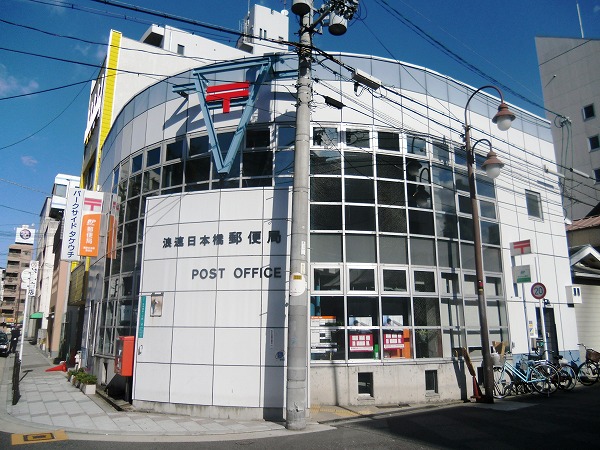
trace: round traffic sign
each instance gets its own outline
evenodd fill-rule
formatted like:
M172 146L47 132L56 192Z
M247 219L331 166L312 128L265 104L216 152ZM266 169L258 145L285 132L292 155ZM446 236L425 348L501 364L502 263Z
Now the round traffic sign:
M32 273L31 269L24 269L21 273L20 275L21 281L26 282L27 282L31 279Z
M541 299L545 297L547 292L546 288L544 284L539 282L537 282L532 285L531 289L531 293L535 299Z

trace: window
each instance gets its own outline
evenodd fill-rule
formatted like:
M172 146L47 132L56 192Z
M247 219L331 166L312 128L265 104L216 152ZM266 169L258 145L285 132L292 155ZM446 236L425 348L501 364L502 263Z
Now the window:
M596 135L588 138L590 149L590 151L592 151L600 149L600 135Z
M584 120L587 120L595 117L595 113L594 104L591 104L584 106L582 110Z
M178 44L177 47L177 54L180 55L184 55L185 47L184 45Z
M426 155L426 142L425 140L415 136L407 136L407 152L411 154Z
M541 197L539 193L531 191L525 191L527 209L529 217L532 217L542 219Z
M158 148L152 149L147 151L146 167L150 167L159 164L161 159L161 149L159 146Z
M426 393L431 394L438 394L438 383L437 370L425 370L425 385Z
M313 145L329 147L330 146L337 146L338 142L338 132L336 128L315 128L313 131Z
M350 129L346 131L346 145L353 147L366 148L370 148L369 141L369 130L350 130Z
M600 169L594 169L594 175L595 181L596 183L600 183Z
M399 139L399 134L391 132L378 132L378 146L380 150L387 150L398 151L400 150Z
M341 287L340 282L340 269L336 268L315 268L313 278L314 290L325 291L333 290L334 291L339 291Z

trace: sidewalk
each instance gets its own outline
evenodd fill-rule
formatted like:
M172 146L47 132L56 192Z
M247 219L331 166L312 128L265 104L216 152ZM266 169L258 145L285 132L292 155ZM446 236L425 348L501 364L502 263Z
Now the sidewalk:
M283 424L265 421L245 421L205 418L137 411L128 404L126 410L118 411L118 405L108 403L99 393L88 397L66 380L66 372L45 371L54 365L37 347L25 342L23 348L20 389L21 397L16 405L12 405L12 378L14 355L0 359L0 432L24 434L65 430L70 440L115 440L132 442L234 440L297 434L299 431L288 431ZM367 417L423 409L424 406L399 405L393 408L372 406L348 408L321 405L312 407L307 428L299 433L324 431L332 429L328 424L355 418Z

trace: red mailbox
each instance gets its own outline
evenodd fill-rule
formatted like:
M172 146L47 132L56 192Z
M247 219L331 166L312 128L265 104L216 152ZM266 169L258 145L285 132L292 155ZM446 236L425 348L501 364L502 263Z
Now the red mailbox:
M134 359L135 337L133 336L120 336L116 343L116 352L114 369L116 374L123 376L133 376L133 363Z

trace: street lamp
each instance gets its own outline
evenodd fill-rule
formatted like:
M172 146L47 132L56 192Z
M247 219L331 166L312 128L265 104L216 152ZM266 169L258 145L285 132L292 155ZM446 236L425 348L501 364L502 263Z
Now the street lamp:
M306 426L306 418L308 362L308 297L307 274L309 264L308 257L308 224L310 145L310 103L312 99L312 36L318 26L329 16L331 35L342 35L346 30L346 21L352 18L358 7L358 0L329 0L318 11L313 8L313 0L293 0L292 12L302 18L299 33L296 125L292 205L288 318L287 371L286 402L286 428L292 430L303 430ZM313 13L319 13L318 18L313 22Z
M496 87L492 85L486 85L473 92L466 103L464 110L464 126L465 132L464 136L465 148L467 155L467 163L470 194L472 209L477 292L483 362L484 382L484 389L483 402L493 403L493 389L494 381L489 336L484 288L484 278L479 211L479 206L477 200L473 165L475 156L474 149L479 142L487 142L490 149L486 160L482 167L492 179L498 176L503 165L504 165L493 151L489 140L483 139L476 142L474 146L471 146L470 127L468 120L468 113L469 105L473 97L484 89L494 89L499 95L501 101L496 114L492 120L502 132L508 130L516 116L510 111L504 101L502 92Z

